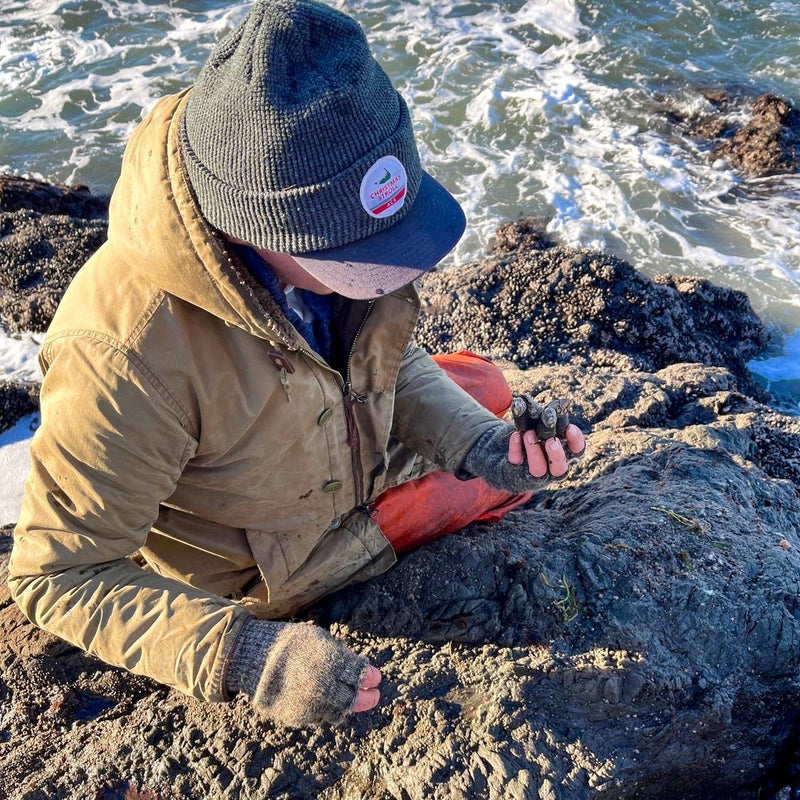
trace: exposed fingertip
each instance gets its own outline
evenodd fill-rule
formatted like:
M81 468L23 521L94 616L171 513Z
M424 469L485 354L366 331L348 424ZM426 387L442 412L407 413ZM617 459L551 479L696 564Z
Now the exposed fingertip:
M537 439L535 431L530 430L525 432L524 437L525 444L529 445L529 446L533 445L537 443Z
M351 711L357 713L370 710L376 706L380 700L380 694L378 689L363 689L358 692L356 700Z
M571 455L580 455L584 452L586 445L586 439L582 431L576 425L570 425L566 430L566 444Z
M517 465L522 464L524 460L523 445L522 437L519 432L514 431L509 439L508 452L508 459L510 463Z
M367 689L377 687L383 677L377 668L370 664L366 674L362 683L362 688Z

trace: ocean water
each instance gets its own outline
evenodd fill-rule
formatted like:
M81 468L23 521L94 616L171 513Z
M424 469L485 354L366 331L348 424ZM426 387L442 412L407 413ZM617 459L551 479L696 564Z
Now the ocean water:
M560 243L600 248L623 257L647 274L668 272L699 275L744 291L777 335L769 360L752 365L792 408L800 408L800 175L745 180L667 122L666 107L686 112L707 108L702 90L723 88L753 96L768 90L800 103L800 4L793 0L518 0L511 2L473 2L462 0L340 0L334 4L362 23L376 55L410 105L425 167L454 193L468 213L468 232L447 262L452 265L479 258L496 223L525 214L540 216ZM112 190L125 139L158 97L190 85L215 40L235 26L250 4L215 0L24 0L2 0L0 19L0 169L89 185L94 191Z

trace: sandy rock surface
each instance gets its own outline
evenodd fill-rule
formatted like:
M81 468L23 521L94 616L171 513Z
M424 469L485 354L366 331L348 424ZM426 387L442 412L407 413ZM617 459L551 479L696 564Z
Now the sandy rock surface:
M26 623L0 584L0 796L23 800L59 798L398 798L468 798L739 800L800 797L796 762L800 659L800 419L780 415L759 402L743 363L763 343L764 331L741 295L691 279L648 281L622 262L599 254L546 246L528 225L499 234L493 258L455 275L433 275L426 284L420 340L436 351L469 347L507 360L509 383L545 399L570 396L575 421L591 434L586 453L562 482L542 485L528 506L494 525L475 525L408 554L386 575L331 597L307 613L369 657L384 673L381 705L338 728L292 731L255 718L244 701L212 707L102 664ZM0 579L10 546L10 530L0 534Z

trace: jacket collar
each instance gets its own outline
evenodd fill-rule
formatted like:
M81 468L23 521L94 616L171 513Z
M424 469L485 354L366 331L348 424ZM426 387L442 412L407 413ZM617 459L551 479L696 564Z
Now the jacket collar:
M179 147L179 123L190 89L179 94L162 98L134 132L125 150L121 175L112 195L109 218L109 240L116 254L145 278L168 293L254 335L272 340L278 339L292 349L300 346L298 335L269 294L252 277L224 241L203 217L186 178Z

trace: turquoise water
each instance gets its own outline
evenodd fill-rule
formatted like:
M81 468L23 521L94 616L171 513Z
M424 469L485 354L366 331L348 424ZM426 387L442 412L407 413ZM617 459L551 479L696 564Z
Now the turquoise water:
M362 22L375 53L410 104L424 163L462 202L469 218L469 230L450 260L455 264L479 257L496 223L527 212L545 218L553 235L564 243L603 248L627 259L644 272L698 274L748 292L757 311L789 340L789 348L762 369L768 381L800 398L800 357L794 332L800 329L800 175L746 181L666 123L665 105L684 111L704 109L703 89L726 87L754 95L769 90L800 103L800 3L790 1L636 2L629 0L551 0L547 2L454 2L450 0L355 0L334 4ZM95 0L4 2L0 26L0 167L110 191L116 179L123 142L142 115L162 95L189 85L215 40L239 21L248 3Z

